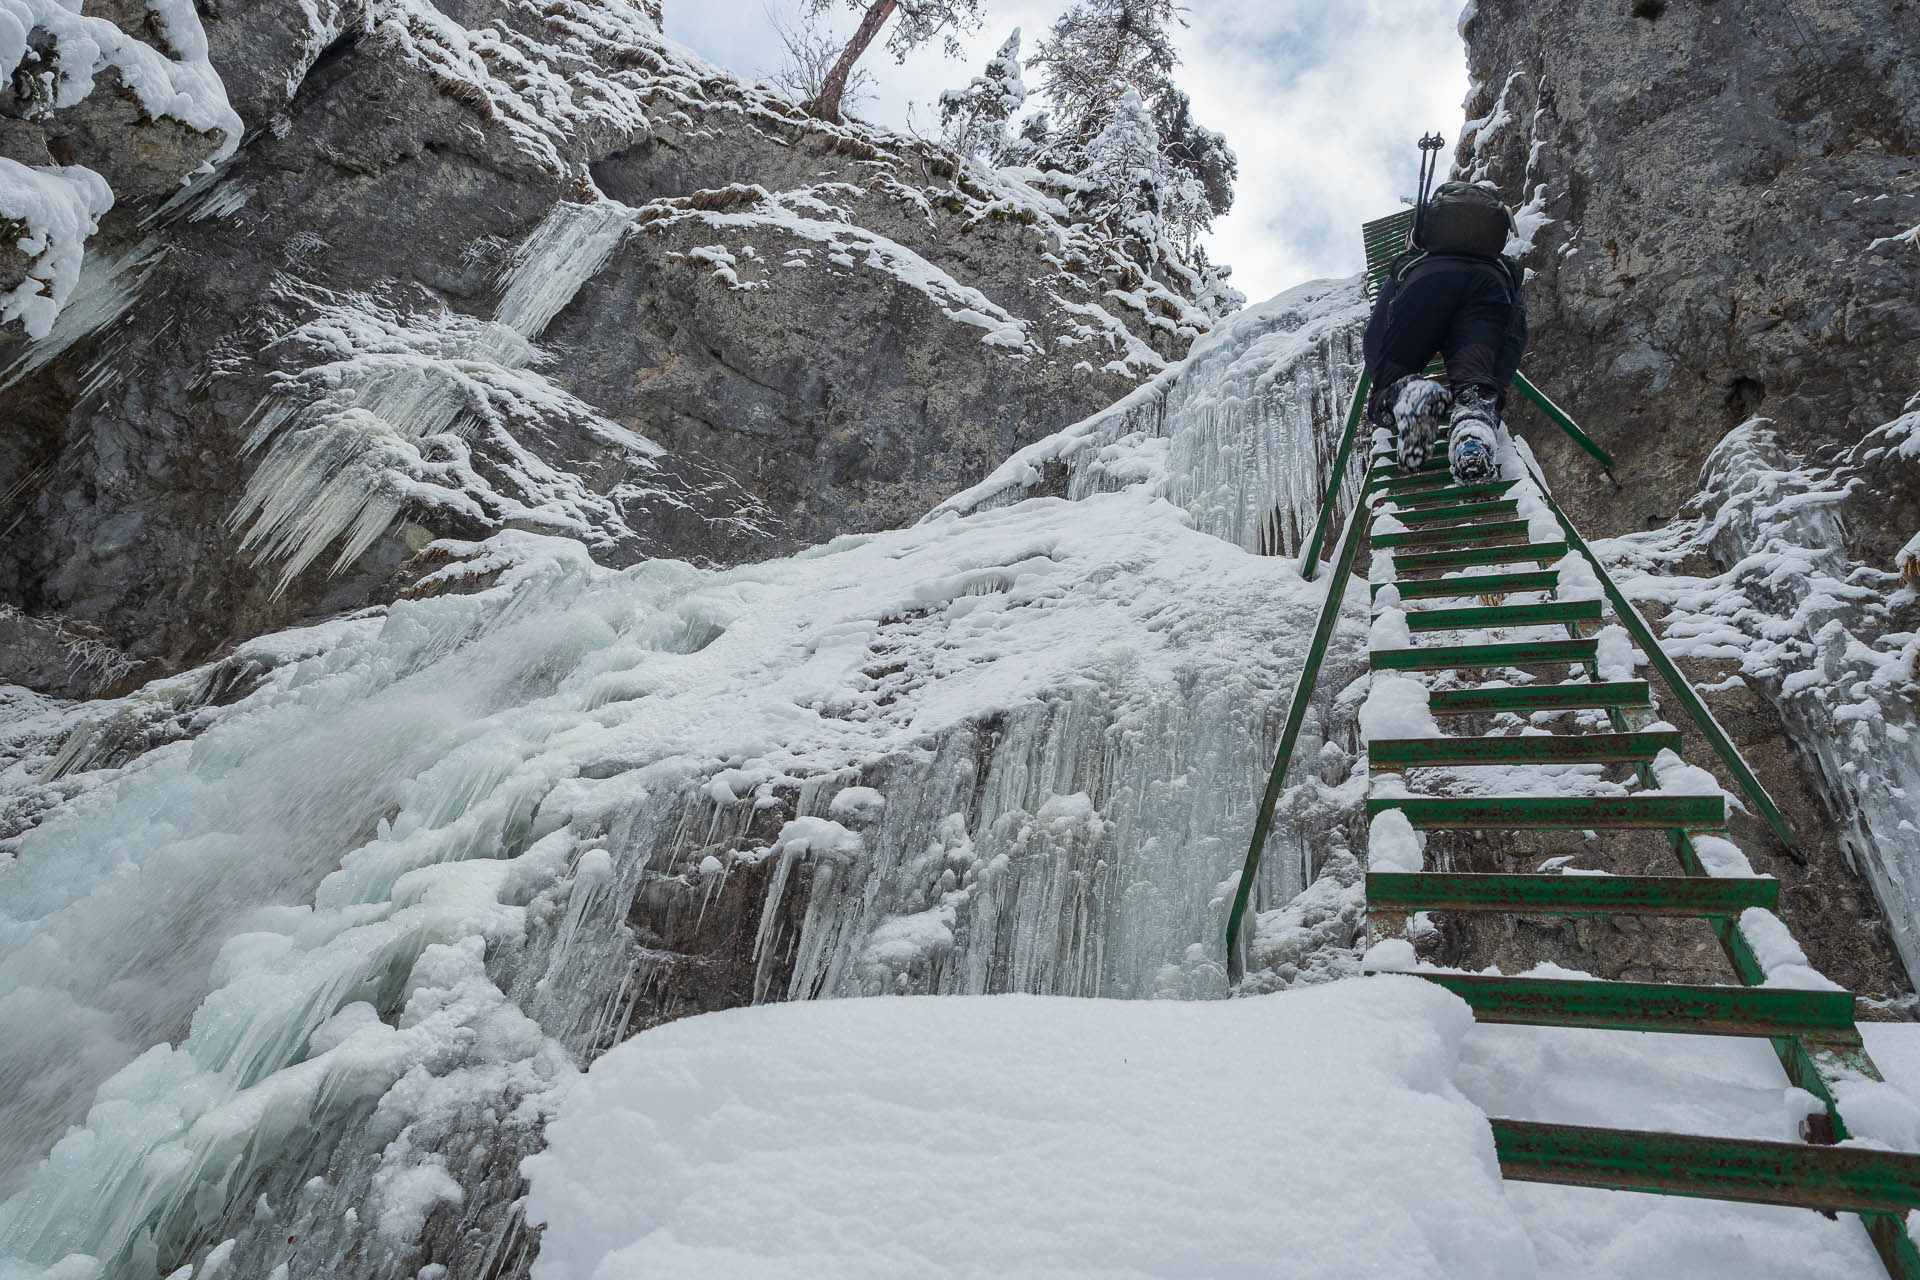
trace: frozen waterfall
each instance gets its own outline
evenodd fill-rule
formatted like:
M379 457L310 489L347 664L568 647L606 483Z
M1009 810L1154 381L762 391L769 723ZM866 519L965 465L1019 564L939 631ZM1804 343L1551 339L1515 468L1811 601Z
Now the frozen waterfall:
M7 781L44 812L0 867L0 1169L13 1196L0 1206L0 1278L201 1276L410 1276L519 1274L529 1246L517 1223L518 1157L536 1149L555 1098L590 1058L649 1024L725 1004L831 996L1006 991L1149 998L1223 995L1223 915L1318 594L1285 559L1249 553L1299 539L1350 382L1356 288L1318 284L1239 318L1125 407L1048 442L1072 476L1070 498L962 503L908 530L840 540L789 559L718 572L657 560L620 572L594 566L578 542L511 532L457 550L500 572L496 584L254 642L213 670L161 682L115 704L29 706ZM1285 903L1312 877L1315 788L1346 774L1338 742L1274 836L1295 850L1267 861L1261 903ZM537 328L567 281L547 274L540 294L501 304L503 326ZM1357 622L1323 680L1334 691L1360 673Z
M1074 498L1144 483L1187 512L1196 528L1260 554L1298 555L1325 493L1361 360L1359 336L1368 308L1356 281L1318 281L1296 288L1250 310L1195 344L1187 360L1101 414L1019 451L983 482L940 505L929 518L1017 501L1033 492L1062 492ZM1345 506L1357 499L1363 472L1357 463L1340 481Z

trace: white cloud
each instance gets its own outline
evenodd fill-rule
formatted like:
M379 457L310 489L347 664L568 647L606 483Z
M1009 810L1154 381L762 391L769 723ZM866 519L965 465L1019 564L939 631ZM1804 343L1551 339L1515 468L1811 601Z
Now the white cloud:
M1319 0L1200 0L1179 42L1185 62L1177 78L1194 99L1196 119L1226 134L1242 168L1234 212L1217 224L1211 247L1215 258L1234 265L1236 285L1257 301L1314 276L1351 274L1362 265L1359 223L1394 211L1415 186L1417 136L1433 128L1455 140L1468 81L1456 26L1460 0L1349 0L1334 6ZM864 62L878 79L877 96L861 113L892 126L934 131L933 102L940 89L966 83L1015 25L1024 29L1027 51L1066 6L1065 0L987 0L985 28L968 39L965 61L949 61L935 47L917 51L901 66L876 45ZM747 73L776 66L780 52L765 8L795 15L801 0L666 0L667 33L715 61ZM849 9L836 17L835 31L850 32L856 16Z

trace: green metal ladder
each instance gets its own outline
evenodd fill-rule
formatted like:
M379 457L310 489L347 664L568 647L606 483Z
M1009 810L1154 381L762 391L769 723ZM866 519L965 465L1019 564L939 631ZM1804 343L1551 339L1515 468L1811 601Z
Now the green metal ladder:
M1428 691L1428 709L1437 724L1472 715L1600 712L1604 731L1374 739L1368 745L1369 817L1398 810L1417 831L1644 830L1663 831L1682 874L1666 876L1369 872L1366 878L1369 942L1404 939L1419 912L1692 917L1708 922L1741 985L1687 985L1409 971L1459 994L1482 1022L1766 1038L1790 1079L1825 1105L1800 1144L1492 1119L1502 1175L1517 1180L1785 1205L1858 1214L1891 1277L1920 1280L1920 1256L1904 1226L1905 1213L1920 1206L1920 1155L1832 1145L1850 1136L1834 1095L1843 1082L1880 1079L1854 1024L1854 997L1842 991L1772 987L1746 927L1778 905L1779 883L1769 877L1714 877L1700 849L1703 839L1726 840L1726 796L1662 792L1655 761L1681 748L1681 735L1653 718L1654 692L1644 679L1602 679L1596 634L1610 612L1783 843L1794 844L1785 819L1698 695L1554 500L1524 447L1514 450L1497 482L1461 487L1446 471L1443 435L1438 457L1411 474L1399 470L1390 447L1373 454L1339 544L1307 662L1298 681L1228 921L1228 969L1236 984L1243 973L1242 928L1258 867L1321 661L1334 630L1364 530L1392 573L1371 573L1374 600L1403 610L1410 636L1528 630L1528 635L1370 649L1375 673L1468 673L1544 667L1575 674L1557 682L1482 684ZM1570 764L1625 765L1639 786L1610 794L1420 795L1408 788L1409 773L1493 765L1522 770ZM1302 573L1311 576L1347 471L1368 388L1364 375L1355 389L1318 525L1302 553ZM1371 289L1404 239L1409 211L1364 227ZM1528 381L1516 378L1517 388L1606 468L1612 459ZM1588 562L1601 595L1563 589L1560 563L1571 554Z

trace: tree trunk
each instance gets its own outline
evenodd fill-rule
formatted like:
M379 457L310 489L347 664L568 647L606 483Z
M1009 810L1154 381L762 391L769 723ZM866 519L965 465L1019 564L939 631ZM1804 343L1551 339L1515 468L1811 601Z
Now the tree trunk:
M829 121L840 123L842 102L853 68L898 6L898 0L873 0L852 37L822 85L819 94L811 105L814 114Z

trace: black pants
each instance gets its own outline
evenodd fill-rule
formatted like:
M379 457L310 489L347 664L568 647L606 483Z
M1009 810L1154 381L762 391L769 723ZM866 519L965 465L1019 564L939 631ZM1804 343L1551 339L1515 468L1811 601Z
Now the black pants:
M1423 370L1437 351L1444 356L1449 383L1456 393L1472 384L1490 389L1502 404L1527 340L1524 305L1506 270L1498 263L1461 257L1435 256L1416 261L1398 280L1384 283L1363 339L1366 364L1377 390L1383 390L1401 377Z

